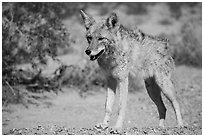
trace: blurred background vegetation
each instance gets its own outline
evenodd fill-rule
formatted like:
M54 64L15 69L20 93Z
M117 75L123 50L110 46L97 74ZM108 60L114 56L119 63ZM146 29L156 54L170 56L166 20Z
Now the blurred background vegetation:
M36 104L38 100L46 97L44 92L53 92L57 94L59 92L65 92L62 87L75 88L78 93L83 97L101 91L106 85L104 78L96 62L90 62L84 51L88 44L85 38L85 30L78 11L82 9L91 15L96 19L105 18L113 11L117 13L121 24L130 29L139 28L145 33L168 38L171 44L172 55L177 65L187 65L193 67L202 67L202 3L125 3L120 2L116 3L57 3L3 3L2 5L2 101L4 106L10 103L24 103L22 104L32 103ZM139 91L144 87L137 77L137 82L130 82L130 92Z

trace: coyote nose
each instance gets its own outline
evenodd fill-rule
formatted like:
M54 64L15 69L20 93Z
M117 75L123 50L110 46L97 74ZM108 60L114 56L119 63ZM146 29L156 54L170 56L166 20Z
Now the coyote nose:
M90 50L86 50L85 53L88 55L90 55L91 51Z

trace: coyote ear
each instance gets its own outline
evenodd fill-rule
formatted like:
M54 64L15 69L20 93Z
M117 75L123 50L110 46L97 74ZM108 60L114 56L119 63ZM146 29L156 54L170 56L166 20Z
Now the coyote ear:
M109 28L114 28L118 23L118 18L116 14L116 13L113 12L107 19L106 22L106 26Z
M90 29L88 28L95 23L95 20L91 17L86 14L86 13L81 10L80 11L81 15L86 28L86 29Z

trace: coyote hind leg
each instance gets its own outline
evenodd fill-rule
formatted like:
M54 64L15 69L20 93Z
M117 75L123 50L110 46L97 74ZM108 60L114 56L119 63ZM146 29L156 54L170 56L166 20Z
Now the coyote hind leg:
M164 122L166 115L166 108L162 100L161 95L161 90L157 84L156 83L154 77L149 78L145 79L145 86L147 90L148 94L152 100L156 105L159 113L159 125L160 127L164 127Z
M176 98L175 89L174 85L170 76L167 76L161 73L159 74L157 74L155 78L156 79L156 83L158 84L161 89L161 90L163 93L165 95L172 105L174 109L174 113L175 111L178 126L183 126L182 118L180 110L180 107L178 102Z

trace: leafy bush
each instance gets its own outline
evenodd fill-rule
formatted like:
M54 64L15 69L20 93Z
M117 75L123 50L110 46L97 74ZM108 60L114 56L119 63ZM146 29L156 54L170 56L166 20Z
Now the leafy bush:
M55 60L59 48L69 47L70 43L70 35L61 21L57 16L61 11L60 5L53 3L3 3L2 6L2 78L3 90L13 94L13 98L20 98L16 95L20 95L22 90L17 88L19 84L21 84L22 77L15 74L21 73L17 70L16 66L22 63L27 63L32 64L32 68L33 68L31 76L35 76L35 72L39 72L39 65L47 63L47 56L49 56ZM8 96L5 96L4 101L9 101ZM40 72L38 78L42 78L41 74ZM43 79L46 81L46 78Z
M34 68L37 68L38 63L42 64L46 64L46 60L45 56L50 56L54 59L57 54L57 48L62 47L69 46L69 34L64 26L61 22L57 17L55 13L55 5L51 3L3 3L2 16L2 58L2 66L3 82L8 81L12 85L17 82L12 76L12 72L17 64L27 62L32 63Z

